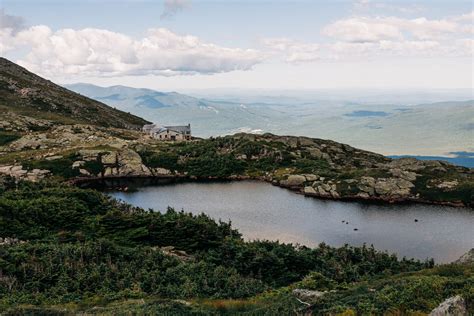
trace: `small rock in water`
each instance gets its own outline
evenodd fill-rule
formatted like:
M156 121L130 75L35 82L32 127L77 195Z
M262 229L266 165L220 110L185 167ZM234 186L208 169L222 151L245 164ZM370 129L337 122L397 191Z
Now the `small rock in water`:
M352 230L357 231L358 231L358 228L355 228Z
M418 222L418 219L414 219L414 222Z

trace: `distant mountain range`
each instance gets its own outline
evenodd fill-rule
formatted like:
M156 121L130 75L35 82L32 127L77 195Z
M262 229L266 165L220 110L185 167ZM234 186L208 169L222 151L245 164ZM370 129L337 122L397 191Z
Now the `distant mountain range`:
M284 113L280 113L265 106L251 108L240 103L225 101L216 101L198 98L174 92L161 92L148 89L144 89L121 86L101 87L89 84L78 84L66 85L67 88L84 95L118 108L123 111L130 112L143 117L156 123L166 125L178 125L191 123L194 135L205 137L227 134L241 131L274 130L284 118Z
M326 100L294 97L291 103L291 98L259 95L240 97L228 97L198 98L174 92L165 92L121 86L103 87L80 83L66 86L71 90L160 124L184 124L191 123L193 134L203 137L231 134L240 131L257 133L268 132L277 134L300 135L330 139L354 145L361 148L390 155L446 156L453 152L474 152L474 145L472 141L474 130L474 100L431 103L415 105L408 105L401 102L392 104L378 103L373 99L369 102L353 102L347 95L338 100L333 98Z

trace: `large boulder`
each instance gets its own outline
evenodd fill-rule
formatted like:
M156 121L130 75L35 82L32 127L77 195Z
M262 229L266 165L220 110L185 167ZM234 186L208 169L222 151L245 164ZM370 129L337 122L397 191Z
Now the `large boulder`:
M140 155L134 151L129 149L125 149L117 152L117 157L118 169L119 175L123 176L132 175L152 175L151 171L143 164Z
M406 197L410 195L411 189L415 186L411 182L404 179L398 178L389 178L387 179L383 178L377 180L374 187L376 193L381 196L392 197Z
M430 316L468 316L465 300L460 296L458 295L447 299L443 302L428 315Z
M302 175L290 175L287 180L286 183L287 186L294 187L300 186L306 181L306 177Z

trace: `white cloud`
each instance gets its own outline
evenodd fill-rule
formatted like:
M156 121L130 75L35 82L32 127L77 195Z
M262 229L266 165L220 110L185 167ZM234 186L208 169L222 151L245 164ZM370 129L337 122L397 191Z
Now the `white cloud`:
M276 53L283 56L283 58L286 62L295 64L309 62L313 62L319 59L320 45L315 43L305 43L296 41L286 38L269 38L263 40L263 45L275 54Z
M209 74L241 70L249 70L256 64L261 62L263 58L261 53L255 50L223 47L210 43L205 43L196 37L188 35L179 35L162 28L149 30L146 36L140 39L135 39L123 34L101 29L88 28L79 30L69 29L62 29L55 31L43 25L28 28L15 34L0 31L0 38L3 50L25 47L29 50L28 54L18 62L24 66L34 71L47 75L77 75L100 76L143 75L150 74L167 76L203 73Z
M457 32L464 32L465 25L458 24L453 20L446 19L434 20L430 20L423 17L412 19L407 19L395 17L352 17L345 19L339 20L329 25L322 30L322 34L347 42L377 42L383 40L400 40L406 37L422 40L437 39L448 36Z
M165 0L164 3L164 8L162 13L160 17L162 19L168 19L173 17L179 12L183 10L189 6L190 4L190 0Z
M394 25L387 23L385 19L379 18L355 17L337 21L329 25L322 30L322 34L341 40L348 42L376 42L381 40L396 39L401 39L403 36L401 30Z
M471 24L474 23L474 11L470 11L472 12L451 18L453 21L460 22L470 22Z

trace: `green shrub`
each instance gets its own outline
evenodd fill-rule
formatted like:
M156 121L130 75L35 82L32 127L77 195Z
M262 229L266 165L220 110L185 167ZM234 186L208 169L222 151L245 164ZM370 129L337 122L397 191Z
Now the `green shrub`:
M0 131L0 146L3 146L12 142L22 137L21 136L21 135L16 133L10 132Z

